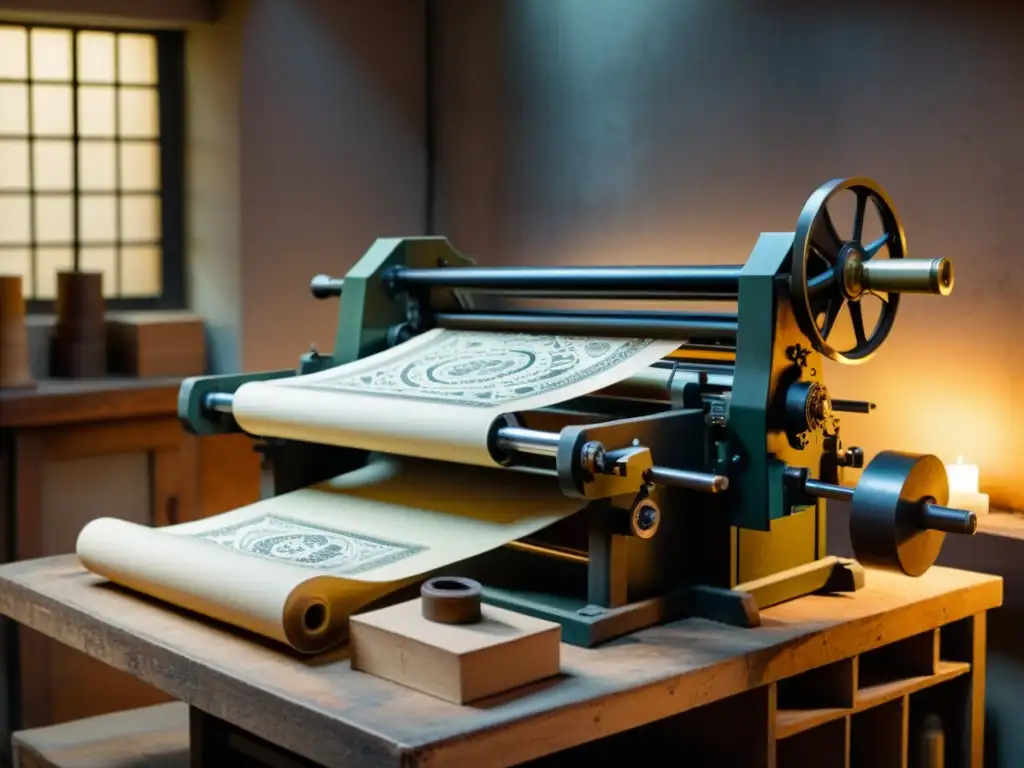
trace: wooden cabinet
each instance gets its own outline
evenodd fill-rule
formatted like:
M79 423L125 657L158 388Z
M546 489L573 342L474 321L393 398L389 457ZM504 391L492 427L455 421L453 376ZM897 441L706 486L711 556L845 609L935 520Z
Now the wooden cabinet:
M179 379L125 380L80 382L43 382L36 390L0 392L0 509L3 515L0 537L4 561L22 560L74 552L78 533L89 520L102 516L114 516L149 525L175 524L211 515L257 500L259 490L259 456L252 451L252 440L242 435L197 439L184 432L175 413ZM167 696L130 675L113 669L29 629L8 628L3 634L5 723L8 728L41 726L166 700Z

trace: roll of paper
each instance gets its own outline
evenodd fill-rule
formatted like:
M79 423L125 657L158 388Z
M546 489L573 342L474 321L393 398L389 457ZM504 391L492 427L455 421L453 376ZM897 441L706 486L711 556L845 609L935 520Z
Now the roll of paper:
M116 584L285 644L303 653L320 652L346 640L349 616L372 601L445 566L470 558L531 534L578 511L585 502L564 497L552 477L376 454L360 469L312 487L265 500L204 520L154 529L110 517L87 523L77 541L77 554L86 568Z
M536 410L590 394L625 380L679 348L677 341L458 331L435 329L377 355L313 374L283 379L243 384L235 393L232 414L242 429L251 434L484 466L497 466L487 447L492 426L503 414Z

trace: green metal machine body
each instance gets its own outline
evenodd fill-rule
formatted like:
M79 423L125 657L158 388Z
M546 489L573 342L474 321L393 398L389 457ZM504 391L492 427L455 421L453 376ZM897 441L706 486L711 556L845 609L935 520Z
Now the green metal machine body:
M309 373L367 358L429 329L678 339L677 351L657 364L665 383L639 392L602 392L546 410L518 414L505 430L508 472L523 467L549 472L567 495L581 499L579 513L533 537L452 567L451 572L481 579L488 602L562 623L564 641L587 646L673 618L697 614L748 627L759 623L759 608L812 592L854 590L864 582L859 564L826 555L826 498L854 499L863 561L920 571L920 536L940 543L943 532L970 527L963 517L940 524L943 507L923 511L927 499L888 494L896 467L866 473L865 503L841 483L843 467L862 467L863 453L840 442L837 411L868 412L870 403L830 398L822 377L825 358L855 364L868 359L889 332L901 292L949 294L953 272L947 260L906 260L904 235L888 196L870 179L843 179L825 184L808 200L792 233L762 233L745 263L737 267L479 268L440 237L378 240L343 279L317 276L311 287L316 298L340 297L339 325L331 354L307 353L295 369L190 379L180 388L179 415L187 430L200 436L240 430L231 413L232 394L244 383ZM262 437L272 493L284 493L358 467L366 458L361 451ZM736 313L476 310L471 303L476 294L562 298L717 300L736 304ZM856 200L852 236L840 238L826 205L843 192ZM842 307L849 309L856 344L840 352L828 342ZM869 295L883 298L883 311L872 333L866 333L859 302ZM883 237L864 243L864 221L870 206L882 221ZM548 454L515 451L532 440L553 447Z

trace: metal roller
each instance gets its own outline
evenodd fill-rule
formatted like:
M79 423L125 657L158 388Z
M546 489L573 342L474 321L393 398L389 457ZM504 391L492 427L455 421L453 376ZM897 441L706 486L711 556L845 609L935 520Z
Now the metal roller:
M946 532L973 535L977 525L976 515L970 511L948 508L948 482L944 464L935 456L886 451L878 454L864 471L853 493L849 529L855 556L863 565L899 571L911 576L920 576L932 566L940 553Z
M685 313L656 312L634 313L551 311L521 312L510 311L506 312L472 312L438 313L433 316L433 326L450 330L533 333L560 333L564 334L672 339L680 341L694 339L709 341L719 339L732 340L736 338L738 327L735 316L723 313L719 319L711 319L707 314L690 316ZM446 270L452 272L464 270Z
M386 274L386 282L393 291L421 288L449 288L483 293L552 298L607 298L668 299L736 300L739 289L740 266L521 267L515 268L464 267L423 269L393 268Z

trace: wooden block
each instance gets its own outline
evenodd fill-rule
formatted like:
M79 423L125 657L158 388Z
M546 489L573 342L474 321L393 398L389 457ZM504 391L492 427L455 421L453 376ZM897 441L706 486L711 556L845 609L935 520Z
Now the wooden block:
M488 605L481 606L482 620L476 624L454 625L431 622L422 616L421 598L352 617L350 621L351 656L353 668L457 704L465 704L556 675L560 666L560 625Z
M15 732L12 736L13 764L14 768L188 768L190 761L189 707L180 701L87 718L51 726Z
M106 317L108 366L111 373L145 377L186 376L201 375L206 371L206 348L204 324L201 318L187 311L111 313Z

